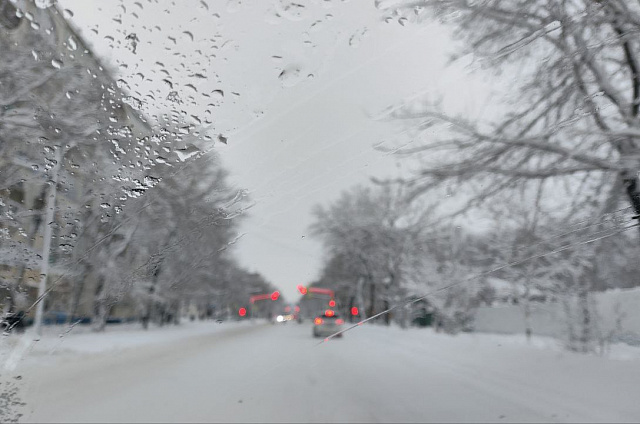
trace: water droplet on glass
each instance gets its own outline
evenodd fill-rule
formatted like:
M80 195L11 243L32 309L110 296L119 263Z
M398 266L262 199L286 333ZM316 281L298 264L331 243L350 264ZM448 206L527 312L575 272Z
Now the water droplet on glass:
M68 40L67 41L67 48L72 51L75 51L77 48L77 42L73 36L69 36Z
M186 148L174 150L176 151L174 152L178 155L178 159L183 162L196 155L202 152L201 151L201 150L196 147L192 145L191 145Z
M130 49L132 53L136 54L137 46L139 42L139 38L137 37L136 33L129 33L125 38L126 42L127 40L129 51Z
M220 100L224 98L224 91L218 89L213 91L212 90L211 97L217 100Z
M167 95L166 99L172 102L180 103L181 101L177 91L172 91Z
M56 3L56 0L35 0L35 3L38 8L43 9L48 8L52 6Z
M74 15L74 14L71 10L67 9L64 9L63 12L63 16L65 19L69 19L73 17Z
M51 63L54 68L59 69L63 66L63 62L61 60L57 59L52 59Z
M292 87L299 83L301 78L301 71L296 65L291 65L281 71L278 77L282 83L283 86L288 87Z

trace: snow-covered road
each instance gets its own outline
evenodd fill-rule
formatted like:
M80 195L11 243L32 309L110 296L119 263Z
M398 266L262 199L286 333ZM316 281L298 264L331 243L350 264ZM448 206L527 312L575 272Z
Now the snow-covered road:
M99 353L61 354L47 360L25 362L12 371L14 377L19 374L20 397L25 403L23 420L43 422L140 421L308 422L543 421L640 421L640 360L626 361L572 354L556 349L527 346L511 337L483 335L446 336L423 330L363 326L350 332L343 338L317 346L309 325L288 323L284 325L257 324L247 325L222 324L211 331L199 331L189 336Z

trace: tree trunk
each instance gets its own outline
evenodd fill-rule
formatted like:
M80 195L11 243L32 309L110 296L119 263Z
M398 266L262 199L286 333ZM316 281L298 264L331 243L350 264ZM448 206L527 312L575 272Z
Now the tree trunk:
M363 292L365 279L361 277L357 283L356 302L360 316L360 320L366 319L367 318L365 309L364 304L364 294Z
M531 309L530 294L530 286L531 282L530 273L528 273L525 282L525 290L523 298L524 324L525 322L525 334L527 342L530 343L532 335Z
M94 302L93 331L100 332L104 330L106 326L106 322L110 307L107 306L105 277L99 277L98 285L96 290Z
M625 178L623 179L627 194L636 216L640 216L640 185L638 182L638 178L634 176L634 177Z
M375 313L376 293L376 288L375 284L371 280L370 285L369 298L369 302L367 314L368 317L372 317L376 312Z
M576 343L575 329L572 310L569 297L569 294L564 294L562 297L562 302L567 322L567 334L568 348L571 350L576 350L575 341Z
M592 328L592 319L589 301L589 293L586 287L580 287L580 290L578 294L578 307L580 311L580 316L581 330L579 339L580 349L583 353L587 353L590 349L590 345L593 339Z
M391 313L389 312L385 314L384 315L384 319L385 325L389 326L391 322ZM386 298L384 301L384 310L388 310L390 306L390 304L388 300Z
M80 301L81 296L84 286L84 280L79 279L75 278L74 281L70 300L67 313L67 325L72 324L72 319L76 316Z

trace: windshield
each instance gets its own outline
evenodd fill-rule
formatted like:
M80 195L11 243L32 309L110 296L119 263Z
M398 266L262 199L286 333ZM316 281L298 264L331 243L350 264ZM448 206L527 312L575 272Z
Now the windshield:
M640 40L639 2L571 0L0 0L0 422L638 422L640 418Z

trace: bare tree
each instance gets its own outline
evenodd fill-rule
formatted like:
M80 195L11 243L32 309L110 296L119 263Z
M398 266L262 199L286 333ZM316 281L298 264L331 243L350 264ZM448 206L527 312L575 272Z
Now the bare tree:
M518 79L510 82L510 95L493 118L480 121L446 114L439 108L429 104L398 109L391 115L411 122L417 134L412 146L389 149L401 155L421 156L423 166L415 176L404 180L416 196L444 183L459 183L468 187L472 199L467 206L477 205L515 187L533 187L541 180L551 180L556 187L567 184L565 191L545 190L544 197L564 195L574 207L569 214L604 212L612 210L624 194L636 215L640 215L640 122L637 117L640 110L640 43L635 35L640 28L640 7L637 3L620 0L603 1L451 0L401 0L397 2L376 2L385 13L398 19L419 21L427 17L437 17L453 25L463 47L460 55L470 53L487 69L517 73Z
M403 285L405 281L405 266L409 253L415 246L415 241L422 230L421 214L413 214L407 208L402 191L388 186L370 188L364 187L356 187L345 192L337 201L326 208L319 206L315 209L316 222L312 226L313 233L322 240L325 245L328 261L324 273L341 275L345 279L350 278L354 290L362 283L362 293L354 292L355 298L359 300L365 292L366 315L371 316L387 308L401 298ZM391 317L385 313L385 322L389 323Z

